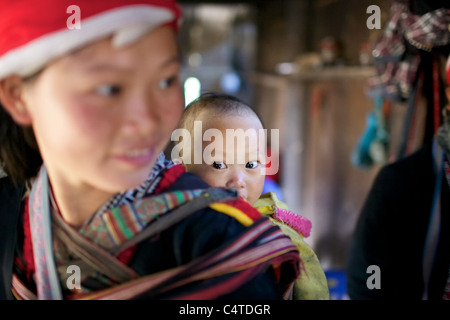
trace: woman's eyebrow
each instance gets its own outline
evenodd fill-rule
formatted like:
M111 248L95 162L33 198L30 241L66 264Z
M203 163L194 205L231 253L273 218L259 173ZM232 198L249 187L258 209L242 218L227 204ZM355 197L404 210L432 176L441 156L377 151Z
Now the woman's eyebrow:
M132 69L114 64L108 63L104 63L100 64L97 64L87 67L86 70L89 73L104 73L108 72L125 73L131 73Z
M162 63L160 68L164 68L169 66L174 63L179 64L181 63L181 59L180 55L174 55L166 60Z
M130 73L133 71L132 68L129 68L125 66L121 66L113 63L105 62L103 63L96 64L86 67L86 71L90 73L115 72L120 73ZM178 55L171 57L163 61L160 66L159 69L163 69L173 64L177 64L181 63L181 59L179 55Z

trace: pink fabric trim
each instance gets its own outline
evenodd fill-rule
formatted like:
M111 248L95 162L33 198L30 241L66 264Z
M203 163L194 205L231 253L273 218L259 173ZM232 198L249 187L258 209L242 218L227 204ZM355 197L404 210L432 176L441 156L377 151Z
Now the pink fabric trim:
M277 211L271 216L275 219L280 221L289 226L305 237L305 238L310 236L311 226L312 228L312 223L306 218L300 215L291 212L291 211L279 208L277 208Z

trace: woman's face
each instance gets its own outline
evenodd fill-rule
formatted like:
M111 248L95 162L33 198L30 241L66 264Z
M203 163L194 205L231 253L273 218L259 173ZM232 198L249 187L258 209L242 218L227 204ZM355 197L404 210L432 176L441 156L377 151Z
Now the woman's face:
M183 98L178 78L179 68L179 55L174 32L170 27L161 27L152 31L131 45L121 48L112 48L110 39L102 40L56 60L46 67L38 77L26 85L24 100L32 120L32 124L41 153L51 179L56 180L60 183L78 186L86 185L112 193L118 192L135 187L143 182L151 170L158 156L162 152L170 138L171 132L175 128L183 110Z

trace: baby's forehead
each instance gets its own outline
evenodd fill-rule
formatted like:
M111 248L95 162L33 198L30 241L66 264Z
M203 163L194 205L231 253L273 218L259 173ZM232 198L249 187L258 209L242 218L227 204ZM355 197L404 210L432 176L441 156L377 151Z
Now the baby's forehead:
M244 117L244 116L233 115L226 117L220 116L207 118L204 122L201 122L202 127L203 137L208 136L204 144L208 145L210 140L214 139L214 148L220 153L224 152L226 153L233 150L239 150L247 153L262 152L265 147L260 144L266 141L266 133L257 117L253 116Z
M227 112L215 112L215 110L206 109L202 111L197 118L196 121L201 121L203 126L204 130L212 128L216 128L220 130L225 129L235 129L239 127L245 130L249 129L253 129L258 130L263 129L260 119L254 114L248 112L244 113L238 113L233 111Z

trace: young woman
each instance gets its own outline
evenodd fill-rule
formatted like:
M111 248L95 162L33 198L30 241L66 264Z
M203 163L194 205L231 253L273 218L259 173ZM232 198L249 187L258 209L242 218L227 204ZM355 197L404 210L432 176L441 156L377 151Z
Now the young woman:
M178 81L180 59L176 39L180 11L175 2L168 0L127 1L123 0L101 1L78 0L76 6L61 0L42 0L37 7L32 0L0 3L0 101L2 105L0 125L0 160L8 176L0 180L0 299L125 299L144 298L161 299L178 298L207 299L252 297L270 299L286 297L298 273L299 257L292 242L233 192L225 189L212 188L163 157L162 152L183 111L182 95ZM72 29L74 20L78 27Z

